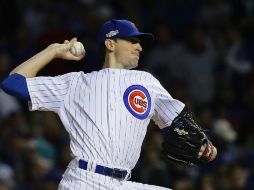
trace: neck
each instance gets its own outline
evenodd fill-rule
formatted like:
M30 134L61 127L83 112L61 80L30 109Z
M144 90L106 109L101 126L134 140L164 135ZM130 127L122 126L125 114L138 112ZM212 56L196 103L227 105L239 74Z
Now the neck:
M105 59L103 66L103 68L115 68L124 69L124 66L123 65L118 62L120 61L116 61L116 58L112 55L106 54Z

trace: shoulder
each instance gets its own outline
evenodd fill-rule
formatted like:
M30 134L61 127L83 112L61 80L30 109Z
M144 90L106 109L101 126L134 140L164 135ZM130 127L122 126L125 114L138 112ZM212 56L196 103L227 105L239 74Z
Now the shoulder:
M135 70L130 70L129 72L131 77L130 78L130 79L132 83L136 83L144 86L151 91L153 91L157 89L158 88L162 88L162 87L158 79L150 73L145 71Z
M71 73L67 73L62 75L57 76L57 77L66 78L71 78L76 77L80 75L80 72L69 72Z
M155 83L160 84L159 80L152 74L150 72L144 71L138 71L140 74L141 75L145 77L148 81L148 82L152 82Z
M128 72L134 75L143 77L148 79L149 78L150 79L157 80L152 74L146 71L138 70L128 70Z

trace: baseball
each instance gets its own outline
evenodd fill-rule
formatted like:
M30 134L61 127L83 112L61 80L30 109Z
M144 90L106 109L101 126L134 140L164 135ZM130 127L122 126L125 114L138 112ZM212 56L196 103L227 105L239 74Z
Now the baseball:
M72 47L71 46L70 52L75 56L79 56L85 52L85 51L84 47L82 43L77 41L77 43L76 41Z

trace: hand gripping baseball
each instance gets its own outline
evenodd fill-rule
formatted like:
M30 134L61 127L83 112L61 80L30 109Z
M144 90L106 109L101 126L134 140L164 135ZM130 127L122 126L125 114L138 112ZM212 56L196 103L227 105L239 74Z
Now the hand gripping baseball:
M86 52L84 48L82 48L81 50L76 48L80 48L80 42L78 42L76 38L72 38L69 42L69 40L65 40L63 44L55 43L50 45L49 48L52 48L55 53L55 58L57 58L69 60L73 60L78 61L82 59L85 55ZM78 53L73 53L75 52L72 50L74 50Z

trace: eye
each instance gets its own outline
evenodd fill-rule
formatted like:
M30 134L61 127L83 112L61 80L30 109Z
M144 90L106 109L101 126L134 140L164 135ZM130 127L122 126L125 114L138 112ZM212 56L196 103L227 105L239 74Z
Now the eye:
M135 44L140 43L140 39L138 38L128 38L124 39L132 43L133 44Z

